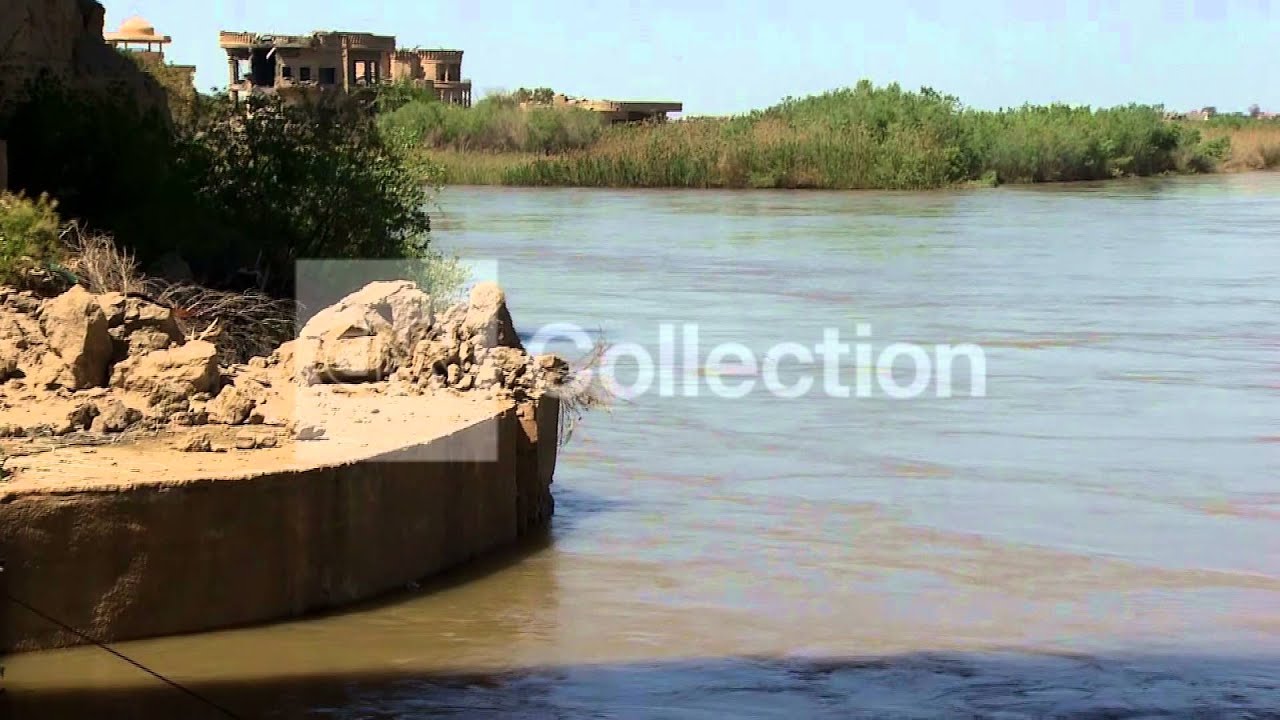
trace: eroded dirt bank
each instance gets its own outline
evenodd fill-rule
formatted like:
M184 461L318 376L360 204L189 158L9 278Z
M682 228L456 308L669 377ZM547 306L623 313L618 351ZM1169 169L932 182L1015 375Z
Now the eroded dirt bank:
M499 287L478 285L468 301L434 314L429 298L409 282L374 283L315 316L289 344L243 365L219 366L215 344L195 336L170 310L142 298L92 294L77 288L51 299L0 290L0 431L6 477L0 484L0 547L7 561L6 592L41 611L98 638L116 640L209 629L292 616L388 592L511 541L549 520L559 412L554 392L568 372L559 358L529 356L520 345ZM0 651L30 650L77 644L78 637L12 604L0 620Z

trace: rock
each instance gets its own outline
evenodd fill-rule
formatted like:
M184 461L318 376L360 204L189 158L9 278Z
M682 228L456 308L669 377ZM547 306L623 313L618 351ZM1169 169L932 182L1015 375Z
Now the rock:
M452 364L448 366L446 373L446 381L449 386L454 386L459 382L461 373L460 367L456 364Z
M179 440L174 446L177 450L184 452L213 452L213 447L211 439L209 435L205 433L199 433Z
M495 282L483 282L476 285L470 293L467 310L462 323L462 328L465 335L475 338L478 344L487 348L501 347L522 348L507 306L504 293Z
M0 345L0 384L21 375L18 364L18 351L12 344L4 343Z
M5 299L5 305L16 312L27 315L33 315L37 314L41 306L41 300L33 293L29 291L22 291L15 294L7 295Z
M144 393L152 397L153 406L165 401L180 399L184 402L195 393L216 391L220 380L217 362L217 348L209 342L196 340L171 349L154 351L140 356L132 356L116 365L112 378L112 387Z
M484 362L477 367L475 373L475 386L480 389L486 389L495 386L501 382L501 374L496 365L491 362Z
M389 321L372 308L364 306L352 306L339 309L327 308L309 321L301 332L299 342L291 350L309 382L331 383L338 382L362 382L381 379L392 370L392 355L395 349L393 329Z
M277 446L278 442L277 438L272 435L265 435L257 438L257 447L262 448L273 448Z
M64 435L80 430L89 430L100 411L95 403L82 403L69 413L62 425L55 429L54 433L59 436Z
M522 350L506 347L498 347L492 349L486 361L496 366L502 376L504 384L510 385L523 374L529 358Z
M235 448L242 450L252 450L258 447L258 440L256 436L250 433L239 433L235 439Z
M349 337L326 341L322 347L319 364L315 373L326 382L365 382L381 380L387 376L393 365L392 360L394 349L391 339L385 333L362 337Z
M295 439L299 441L312 441L321 439L326 435L326 430L322 427L315 425L303 425L298 427L294 434Z
M212 422L230 425L239 425L245 423L249 418L257 403L256 399L248 393L234 385L228 385L205 407L209 418Z
M248 422L253 425L286 426L293 420L294 407L289 398L278 395L273 395L255 407L248 418Z
M16 438L25 436L25 431L21 426L10 424L0 425L0 438Z
M92 423L91 430L96 433L119 433L127 430L143 418L142 412L127 406L118 400L110 399L99 403L98 412Z
M59 296L44 303L40 311L40 323L49 346L69 369L72 390L104 385L112 353L112 346L107 319L94 296L81 287L76 286Z
M177 415L184 414L195 411L192 407L188 396L178 390L161 388L150 392L147 396L149 412L158 418L171 418Z
M174 425L188 427L204 425L208 423L208 416L206 412L200 411L187 411L174 413L170 417L170 422Z
M448 367L459 362L458 345L454 337L447 335L440 338L419 342L415 349L413 363L413 372L415 376L420 377L434 373L444 374Z
M124 343L125 348L124 357L142 355L153 351L167 349L177 342L169 333L155 328L141 328L130 333Z
M462 391L470 390L473 384L474 378L470 374L464 375L458 383L457 388Z
M550 354L545 354L534 357L534 363L543 379L551 385L561 385L568 380L570 369L568 362L558 356Z
M107 319L109 327L113 328L122 325L124 321L127 295L117 292L110 292L96 296L97 303Z
M299 337L319 337L307 331L315 323L328 326L331 322L326 316L332 314L339 314L355 308L379 315L390 325L397 345L404 348L411 348L430 331L433 321L430 297L410 281L382 281L371 283L345 297L337 303L321 311L305 325Z
M126 326L133 328L152 327L166 330L177 340L182 338L181 331L171 309L153 302L137 297L127 297L125 301L125 310L123 321Z

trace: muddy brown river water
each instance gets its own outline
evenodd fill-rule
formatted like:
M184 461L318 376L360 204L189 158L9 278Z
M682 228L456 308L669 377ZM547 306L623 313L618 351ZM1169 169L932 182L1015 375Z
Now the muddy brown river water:
M497 272L523 332L566 321L644 349L653 359L654 388L587 420L562 455L556 478L557 517L547 538L418 590L340 614L271 626L121 644L120 649L246 718L578 717L607 718L1280 718L1280 174L917 194L448 189L435 240ZM956 397L830 397L818 362L784 361L781 379L818 378L812 391L787 399L760 386L740 399L714 396L701 358L688 397L682 352L662 356L662 325L697 325L703 353L718 343L737 342L761 357L783 342L815 346L831 328L851 343L861 322L877 352L892 342L977 344L986 359L986 396L970 397L971 379L957 384ZM99 650L83 649L7 657L4 681L14 717L219 717L218 713ZM619 378L639 378L637 360L619 364ZM852 384L860 366L849 360L836 377ZM720 378L737 383L758 376L740 368Z

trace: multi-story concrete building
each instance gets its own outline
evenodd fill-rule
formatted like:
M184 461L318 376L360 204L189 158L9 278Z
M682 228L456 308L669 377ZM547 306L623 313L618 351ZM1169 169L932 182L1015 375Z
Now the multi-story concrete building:
M301 36L222 31L219 44L228 55L229 90L234 98L249 92L271 92L289 95L301 95L313 90L348 90L395 81L406 81L435 90L442 101L469 106L471 102L471 81L461 79L462 50L397 50L395 37L350 32L318 32Z
M471 80L462 78L461 71L463 51L442 49L403 49L396 52L392 64L392 77L395 82L408 81L424 86L433 86L441 101L470 107L472 99Z

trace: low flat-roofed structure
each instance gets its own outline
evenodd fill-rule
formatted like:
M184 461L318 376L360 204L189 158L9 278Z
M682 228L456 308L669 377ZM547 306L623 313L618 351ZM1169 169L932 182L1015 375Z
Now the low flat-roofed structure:
M625 101L609 100L597 100L572 97L557 93L553 98L552 105L559 105L579 107L603 115L609 124L647 121L662 122L667 121L669 113L680 113L683 109L682 103L673 101L651 101L629 100Z

